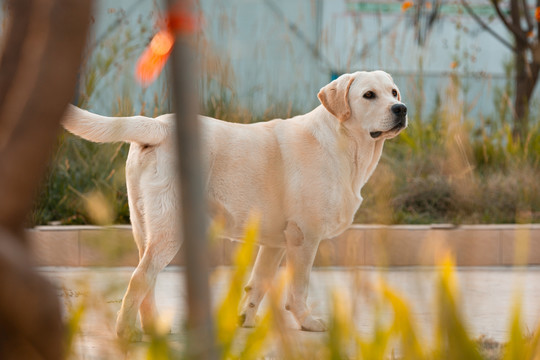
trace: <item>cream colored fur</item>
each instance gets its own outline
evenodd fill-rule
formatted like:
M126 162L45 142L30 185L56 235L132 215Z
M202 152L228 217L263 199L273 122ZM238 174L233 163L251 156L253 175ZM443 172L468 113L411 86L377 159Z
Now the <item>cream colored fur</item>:
M244 326L254 326L256 312L268 286L277 270L284 253L291 271L286 307L295 317L302 329L313 331L325 331L324 323L312 316L306 302L310 271L320 241L339 235L352 223L354 215L362 201L361 190L373 172L380 158L384 141L395 136L407 125L406 113L397 114L393 105L401 104L399 92L390 75L382 71L347 73L321 89L318 96L322 104L309 113L284 120L280 119L247 125L229 123L200 115L207 192L211 217L219 215L226 220L226 237L239 240L250 214L261 213L259 252L246 291L241 316ZM154 119L141 116L127 117L104 117L70 106L62 123L69 131L91 141L100 142L125 141L131 143L126 168L127 186L134 237L139 249L140 263L132 275L117 321L117 333L121 337L137 341L142 334L135 323L139 310L143 330L149 330L157 314L154 298L154 287L157 274L169 263L179 249L179 201L175 180L175 158L173 142L173 115L164 115ZM365 97L370 90L374 96L370 98Z

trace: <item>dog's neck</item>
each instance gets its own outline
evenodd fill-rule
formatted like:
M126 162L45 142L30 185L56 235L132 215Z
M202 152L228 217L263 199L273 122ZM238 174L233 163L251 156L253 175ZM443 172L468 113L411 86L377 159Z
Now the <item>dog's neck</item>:
M373 173L381 157L385 139L372 139L367 132L358 134L351 131L335 117L324 108L325 107L321 105L311 112L317 113L317 116L310 116L311 121L308 125L314 136L322 146L334 153L341 153L332 151L337 147L346 147L347 161L351 167L351 184L355 194L360 195L361 189L369 179ZM331 138L322 135L329 133L333 135ZM330 132L321 130L324 128L330 130Z

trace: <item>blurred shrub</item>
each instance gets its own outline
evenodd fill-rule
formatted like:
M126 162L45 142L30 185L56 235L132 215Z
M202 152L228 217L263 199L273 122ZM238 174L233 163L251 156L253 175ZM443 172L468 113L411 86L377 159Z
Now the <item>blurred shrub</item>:
M125 162L127 155L128 145L120 143L112 144L95 144L66 133L60 138L57 152L51 164L49 172L42 186L31 220L34 224L47 224L51 222L58 221L64 224L91 224L91 214L87 213L85 203L91 193L100 193L112 207L111 211L114 223L129 223L129 211L127 203L127 192L125 186Z

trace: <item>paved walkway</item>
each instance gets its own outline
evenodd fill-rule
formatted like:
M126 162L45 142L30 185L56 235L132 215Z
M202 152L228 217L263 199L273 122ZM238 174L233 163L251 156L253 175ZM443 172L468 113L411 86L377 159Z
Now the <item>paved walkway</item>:
M487 268L458 268L457 272L463 309L471 333L475 336L484 335L499 341L505 341L511 309L514 302L516 291L521 290L524 320L528 329L534 330L540 317L540 267L529 267L521 270L504 267ZM44 267L38 270L59 286L64 307L72 309L82 301L86 301L87 309L81 328L82 335L77 342L76 349L79 359L100 359L119 358L113 329L117 310L133 268L105 268L101 269ZM386 270L371 268L360 268L356 273L364 281L374 282L382 275L391 286L402 294L412 306L415 317L423 333L429 338L433 324L433 302L437 269L411 267ZM161 314L171 321L173 333L178 332L182 321L185 317L185 297L183 269L178 267L169 267L159 275L156 286L156 298ZM315 313L324 318L328 316L329 296L333 289L351 295L355 289L353 271L341 268L320 268L313 271L310 287L310 301ZM361 310L354 319L361 333L369 334L373 323L373 309L365 296L356 296L355 300ZM226 267L215 268L212 274L212 291L217 302L225 294L231 269ZM323 340L324 334L298 332L298 337L313 340ZM240 334L249 333L249 329L241 329ZM290 326L294 328L294 322L290 318ZM131 351L137 353L137 347Z

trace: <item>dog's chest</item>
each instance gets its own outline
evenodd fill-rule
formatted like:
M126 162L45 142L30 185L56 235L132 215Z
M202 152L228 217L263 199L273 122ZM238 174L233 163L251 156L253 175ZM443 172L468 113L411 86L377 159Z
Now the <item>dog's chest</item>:
M326 224L324 231L323 238L331 238L339 235L349 227L353 222L355 214L363 200L361 196L356 194L352 191L344 191L340 197L337 197L335 205L327 208L325 225ZM333 212L328 210L333 209Z

